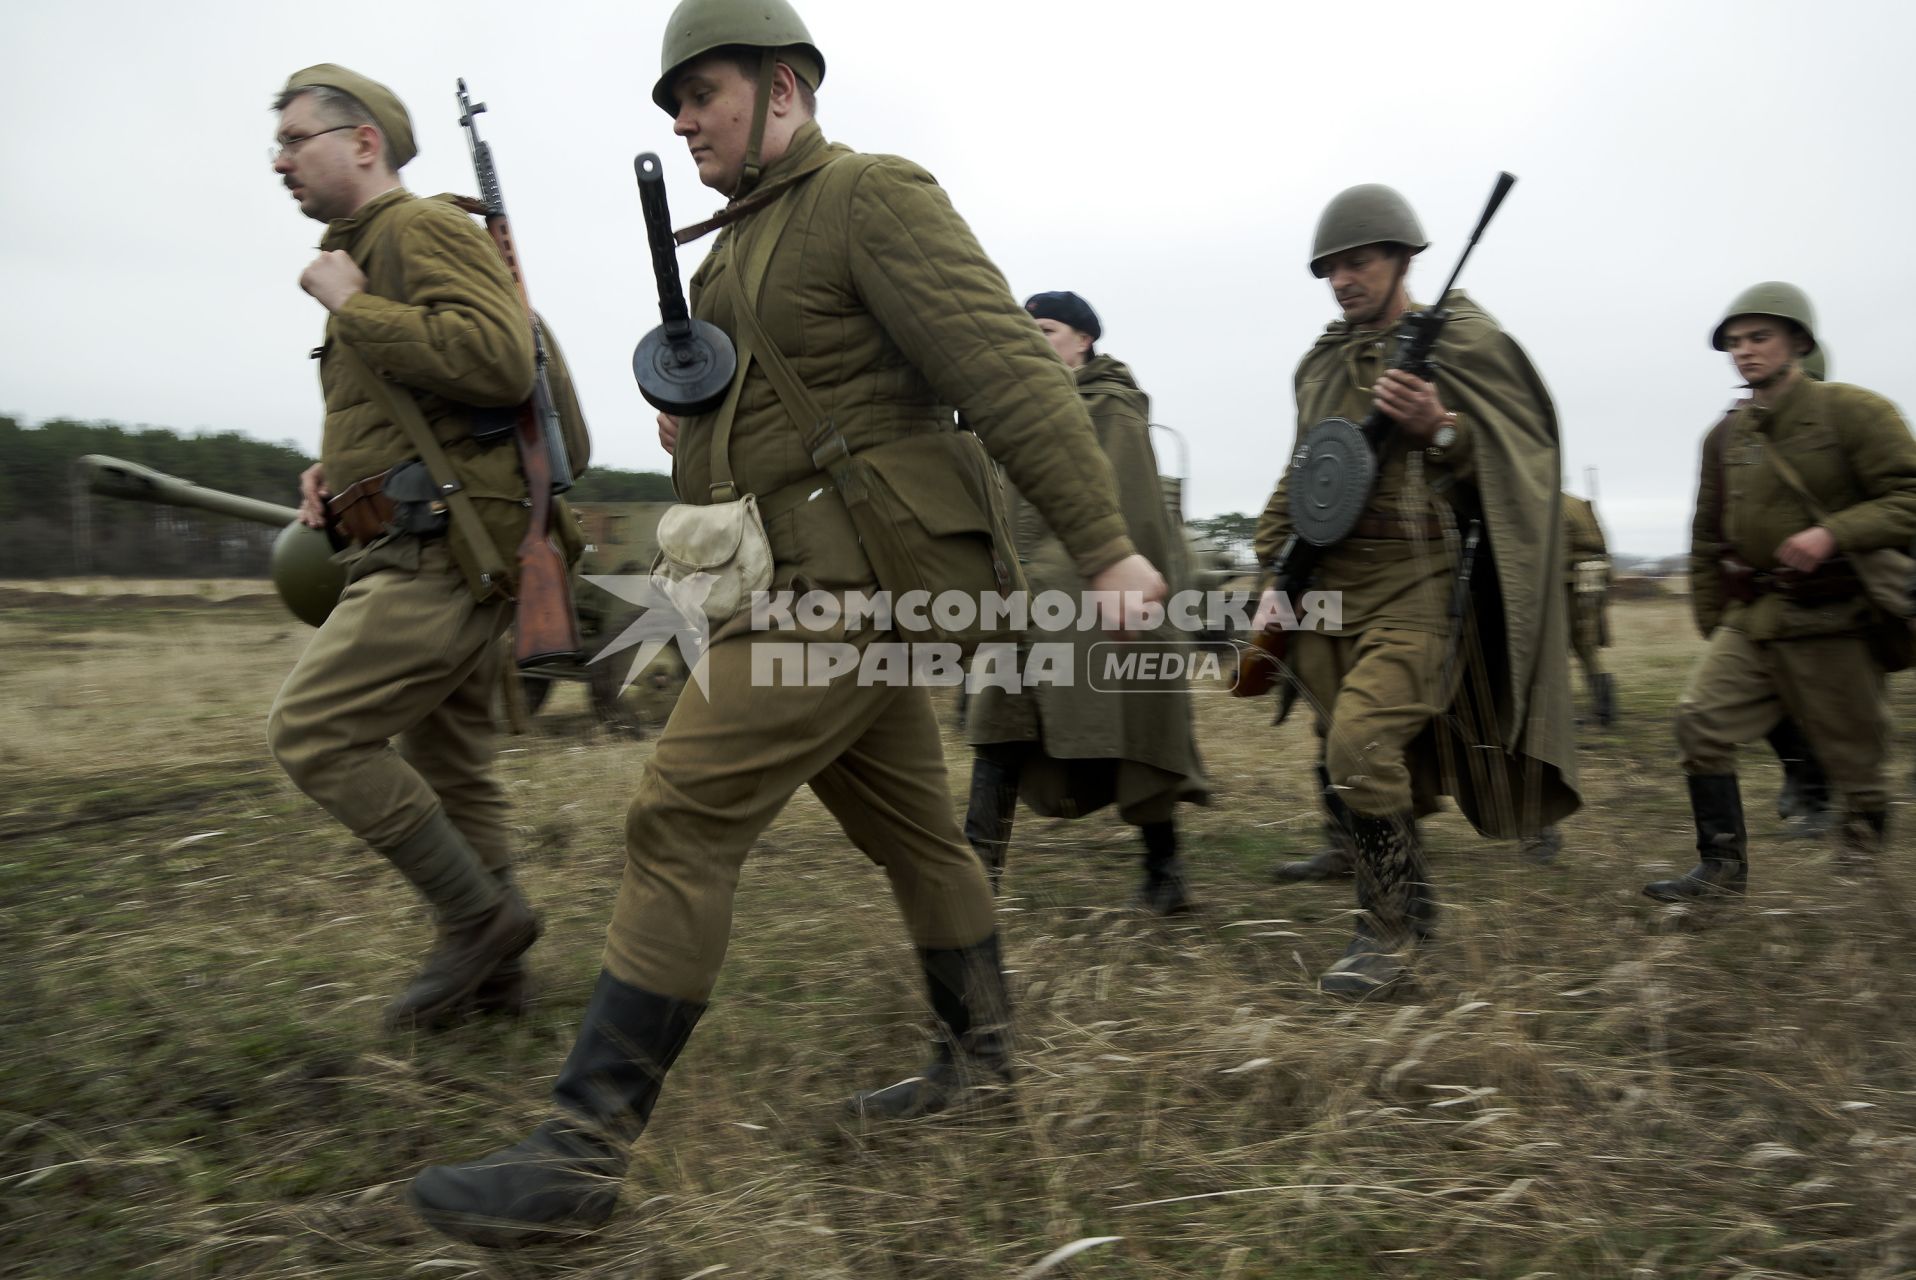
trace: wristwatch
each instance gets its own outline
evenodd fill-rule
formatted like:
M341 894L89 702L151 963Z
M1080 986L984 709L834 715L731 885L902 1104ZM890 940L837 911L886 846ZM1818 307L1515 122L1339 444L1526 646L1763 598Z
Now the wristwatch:
M1457 414L1453 411L1446 411L1443 423L1433 434L1429 451L1434 455L1440 454L1455 444L1459 435L1456 426Z

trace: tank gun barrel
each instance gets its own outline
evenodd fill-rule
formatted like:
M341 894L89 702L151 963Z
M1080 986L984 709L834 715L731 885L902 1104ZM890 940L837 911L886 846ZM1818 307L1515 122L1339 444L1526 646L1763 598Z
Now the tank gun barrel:
M98 495L211 512L274 527L283 527L298 519L297 509L204 487L133 462L100 455L85 455L76 464L87 479L89 490Z

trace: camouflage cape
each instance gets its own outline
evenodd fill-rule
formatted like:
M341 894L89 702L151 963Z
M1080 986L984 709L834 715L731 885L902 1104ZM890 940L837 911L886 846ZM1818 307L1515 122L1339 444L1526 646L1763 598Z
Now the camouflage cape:
M1093 661L1112 649L1110 636L1095 628L1059 634L1032 631L1028 638L1041 642L1070 642L1075 653L1072 684L1043 684L1016 696L999 687L985 687L973 701L967 720L967 740L973 745L1025 741L1041 744L1044 755L1027 763L1021 782L1021 799L1040 815L1077 818L1114 802L1130 822L1158 821L1175 802L1206 803L1209 797L1193 735L1189 688L1180 683L1173 691L1157 681L1133 694L1092 687ZM1075 371L1078 391L1088 410L1100 446L1111 464L1128 533L1140 552L1163 569L1173 592L1192 584L1176 579L1187 560L1181 532L1170 519L1149 434L1149 401L1125 365L1101 353ZM1028 500L1013 489L1008 493L1011 520L1031 592L1064 591L1076 599L1086 588L1059 539ZM1168 626L1152 636L1160 650L1181 636Z
M1460 649L1456 695L1411 747L1411 766L1420 790L1449 793L1481 834L1512 839L1558 822L1580 806L1568 654L1568 622L1562 579L1563 552L1558 422L1549 392L1523 350L1464 291L1454 290L1443 301L1453 314L1435 350L1440 397L1471 437L1473 478L1449 494L1460 534L1474 515L1484 519L1484 536L1473 571L1471 625ZM1305 360L1346 342L1346 324L1331 324ZM1315 421L1314 406L1300 404L1300 421Z

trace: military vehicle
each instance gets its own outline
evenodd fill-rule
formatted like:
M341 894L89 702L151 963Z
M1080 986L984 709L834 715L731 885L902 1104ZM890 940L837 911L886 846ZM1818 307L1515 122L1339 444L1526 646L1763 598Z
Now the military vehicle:
M685 671L675 649L669 649L629 688L630 659L616 653L597 663L591 659L622 633L638 611L634 606L581 577L587 574L636 575L648 571L655 551L657 522L668 502L591 504L574 508L588 543L572 585L584 651L579 660L519 674L526 708L536 714L559 682L584 684L593 714L606 726L633 734L641 731L646 720L661 719L684 681ZM345 586L346 574L325 534L299 523L296 509L220 491L131 462L100 455L86 455L75 464L91 492L110 497L202 511L281 528L271 554L271 579L283 603L296 618L316 627L325 621Z
M325 620L345 585L345 569L333 561L333 549L324 533L301 524L294 508L207 488L141 465L101 455L85 455L75 464L94 494L181 508L200 510L281 528L271 553L271 579L284 604L298 619L316 627Z

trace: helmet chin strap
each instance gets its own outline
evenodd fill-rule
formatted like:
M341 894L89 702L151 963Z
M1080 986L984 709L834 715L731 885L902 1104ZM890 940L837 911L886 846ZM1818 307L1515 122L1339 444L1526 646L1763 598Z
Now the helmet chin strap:
M739 187L733 194L734 199L746 195L757 185L762 173L761 155L776 67L776 51L769 47L761 50L752 124Z
M1362 320L1353 325L1353 328L1361 328L1376 324L1382 317L1384 312L1398 296L1406 279L1411 255L1406 246L1401 252L1400 259L1390 288L1373 312ZM1408 310L1409 300L1407 294L1403 302Z

